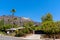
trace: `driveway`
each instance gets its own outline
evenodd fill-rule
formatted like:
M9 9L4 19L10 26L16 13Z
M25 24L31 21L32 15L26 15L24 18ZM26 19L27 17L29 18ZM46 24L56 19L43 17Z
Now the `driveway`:
M25 39L40 39L41 35L36 34L32 34L30 35L22 38Z

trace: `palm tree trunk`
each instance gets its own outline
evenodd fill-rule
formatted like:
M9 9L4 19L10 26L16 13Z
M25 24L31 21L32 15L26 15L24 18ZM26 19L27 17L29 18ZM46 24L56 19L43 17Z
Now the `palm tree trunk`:
M12 13L12 29L13 27L13 21L14 13ZM13 30L12 31L13 33Z

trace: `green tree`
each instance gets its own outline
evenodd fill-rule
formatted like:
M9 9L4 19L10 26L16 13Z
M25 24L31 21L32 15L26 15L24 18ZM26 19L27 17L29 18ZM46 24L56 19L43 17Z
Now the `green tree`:
M23 23L24 25L22 26L26 26L30 27L34 25L34 23L32 22L27 22Z
M26 30L19 30L21 31L16 30L16 35L14 36L19 37L27 35L26 34L24 31Z
M45 32L45 33L51 35L49 34L53 35L52 34L54 35L54 40L55 40L55 34L58 34L60 32L59 28L60 29L59 25L60 27L60 22L53 22L53 18L51 14L49 13L44 16L42 16L41 20L42 18L42 23L40 31L41 30Z
M42 16L41 20L43 21L41 22L49 21L53 21L53 18L51 14L49 13L44 16Z
M4 19L0 20L0 32L3 28L4 24L4 20L2 20Z
M26 27L27 33L28 31L31 32L36 29L35 28L33 25L35 24L32 22L27 22L25 23L24 24L25 29Z
M60 31L60 26L59 28L56 24L56 22L51 21L47 21L43 23L42 22L41 30L45 32L45 33L51 35L49 34L54 35L54 40L55 40L55 34L58 34Z
M56 24L55 22L49 21L51 22L48 21L44 23L42 23L41 29L45 32L50 34L54 34L59 32L59 28Z
M6 31L6 29L8 29L12 28L12 25L10 24L6 24L3 26L3 30Z
M3 31L1 30L5 31L7 29L11 28L13 26L10 24L4 24L4 20L2 19L0 22L0 31Z
M60 21L57 21L56 24L59 28L60 26Z

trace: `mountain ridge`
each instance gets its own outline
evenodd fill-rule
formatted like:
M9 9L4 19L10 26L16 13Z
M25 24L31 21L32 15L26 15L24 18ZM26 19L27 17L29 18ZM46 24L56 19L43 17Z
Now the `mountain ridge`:
M26 17L21 17L13 16L13 19L12 16L8 16L4 15L2 16L0 16L0 20L4 19L4 23L6 24L14 22L14 24L18 25L20 25L18 26L23 25L24 22L34 22L35 25L39 25L41 23L39 22L35 22L31 19Z

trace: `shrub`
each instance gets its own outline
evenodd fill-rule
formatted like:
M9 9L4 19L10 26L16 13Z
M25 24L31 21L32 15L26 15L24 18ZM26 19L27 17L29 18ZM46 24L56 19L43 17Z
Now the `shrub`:
M27 34L30 33L29 29L24 29L23 32Z
M26 34L22 32L22 29L21 31L17 31L15 36L18 37L20 37L25 35Z

